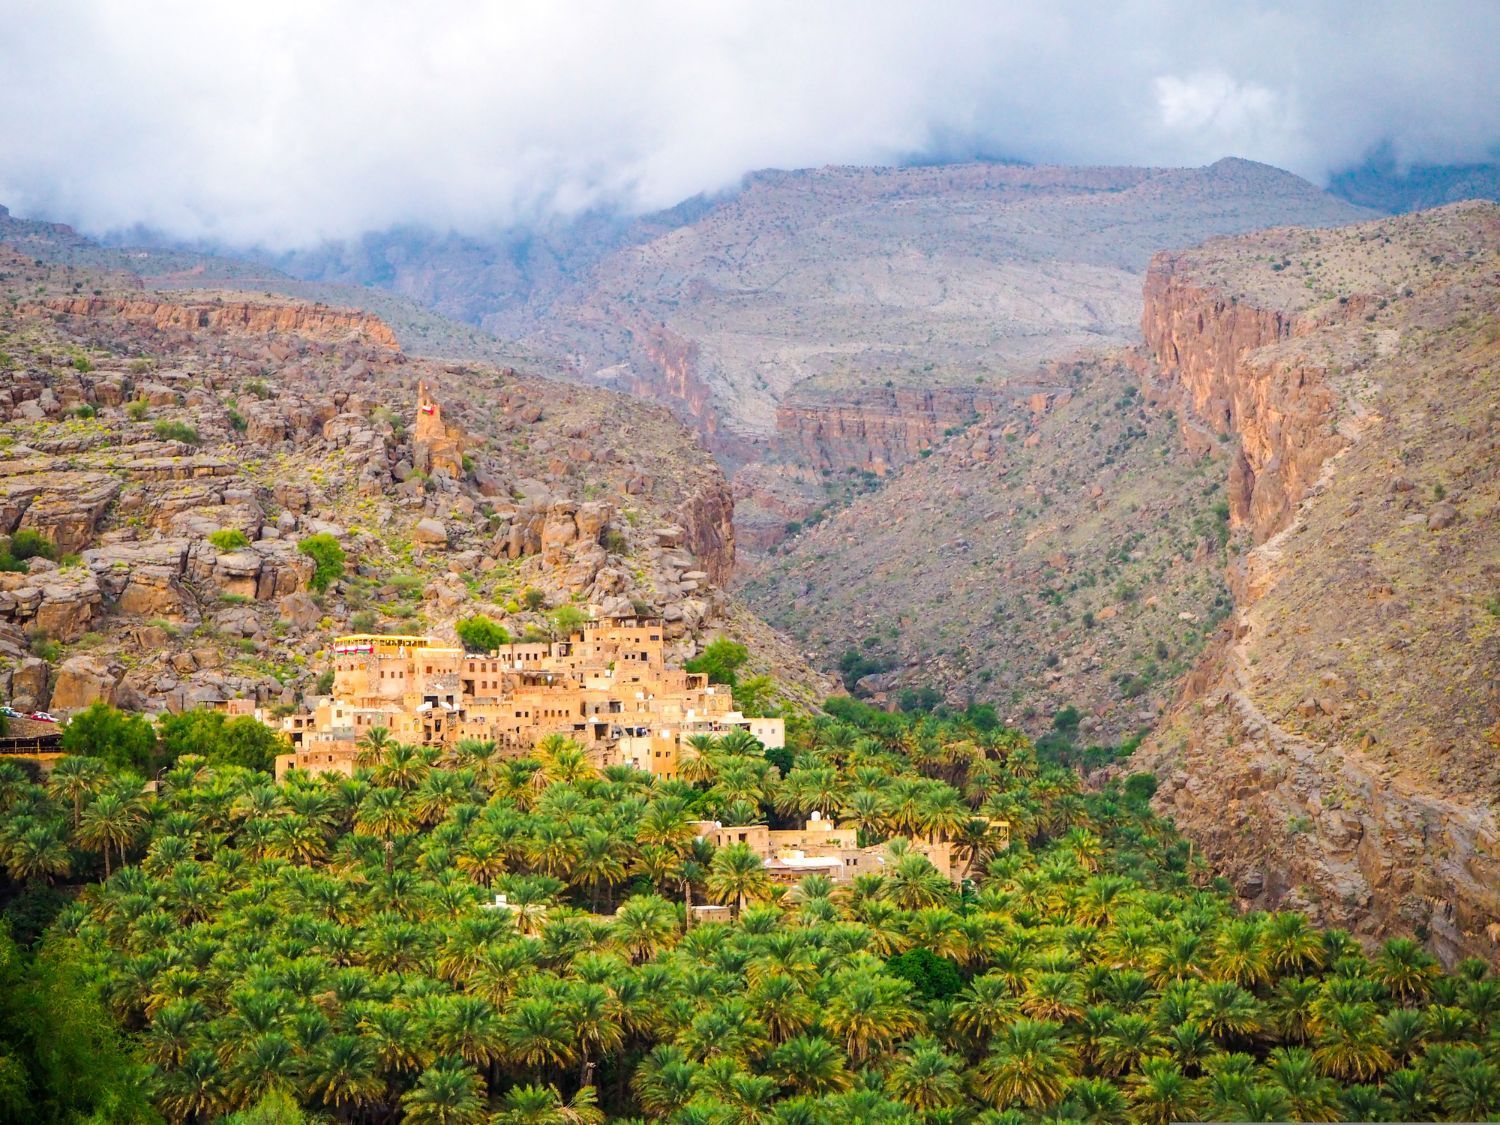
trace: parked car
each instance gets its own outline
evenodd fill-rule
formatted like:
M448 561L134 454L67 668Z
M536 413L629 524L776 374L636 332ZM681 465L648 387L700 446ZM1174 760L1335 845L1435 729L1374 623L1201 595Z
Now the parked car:
M11 718L21 718L25 716L20 712L7 705L0 705L0 715Z
M57 718L44 711L35 711L28 717L34 721L53 723L58 722Z

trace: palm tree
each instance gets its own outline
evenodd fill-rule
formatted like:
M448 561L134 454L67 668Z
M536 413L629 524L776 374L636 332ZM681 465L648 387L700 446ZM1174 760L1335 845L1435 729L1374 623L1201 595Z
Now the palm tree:
M474 1125L487 1119L485 1082L474 1068L455 1058L438 1059L425 1069L413 1087L402 1096L401 1103L406 1125Z
M1096 1063L1102 1073L1112 1076L1125 1074L1139 1067L1146 1061L1164 1053L1166 1043L1158 1034L1153 1020L1144 1014L1124 1013L1111 1020L1107 1030L1100 1039L1096 1055Z
M460 995L446 999L436 1007L432 1021L432 1040L440 1055L458 1057L478 1068L483 1068L502 1056L504 1049L504 1029L502 1020L493 1006L481 997Z
M1262 1024L1261 1007L1255 997L1230 980L1205 984L1201 990L1202 1005L1199 1020L1205 1030L1221 1042L1232 1038L1249 1036L1258 1031Z
M673 905L657 895L636 895L626 900L615 914L612 927L633 964L639 964L648 960L671 941L677 931L677 921Z
M1058 1114L1066 1120L1086 1122L1090 1125L1125 1125L1127 1117L1127 1103L1123 1094L1117 1086L1105 1079L1085 1077L1076 1079L1068 1086L1063 1104Z
M534 997L518 1002L506 1016L502 1032L506 1056L513 1064L531 1070L541 1071L566 1064L575 1055L573 1029L562 1006L546 997Z
M1394 1112L1390 1120L1407 1121L1421 1121L1430 1119L1433 1111L1433 1093L1428 1076L1417 1069L1402 1069L1389 1074L1382 1086Z
M544 820L537 827L528 852L528 860L534 869L553 878L565 879L575 866L580 849L581 842L569 824L554 820Z
M1432 980L1440 975L1440 969L1436 959L1412 939L1397 937L1385 942L1372 966L1374 978L1401 1002L1408 1003L1426 994Z
M1496 1105L1500 1105L1500 1069L1486 1059L1479 1049L1467 1046L1444 1051L1434 1069L1433 1088L1442 1111L1449 1119L1477 1121L1494 1114Z
M76 826L76 838L83 846L103 852L106 880L112 875L111 848L116 849L123 864L126 850L134 841L144 822L144 816L139 802L116 791L106 791L90 804Z
M1313 930L1305 916L1295 913L1280 913L1271 915L1265 929L1266 952L1271 968L1279 973L1297 972L1323 964L1323 948L1317 932Z
M1193 1120L1198 1110L1199 1100L1194 1083L1186 1077L1174 1062L1166 1059L1148 1059L1142 1062L1138 1073L1130 1077L1127 1084L1136 1117L1146 1125L1167 1125L1171 1122Z
M506 866L504 849L496 838L486 833L479 833L469 837L455 858L455 865L476 882L487 888L495 879L506 871Z
M359 740L356 746L355 764L359 767L369 767L379 760L393 743L388 729L382 726L376 726L367 731Z
M164 1072L159 1098L160 1104L172 1121L211 1120L227 1107L226 1079L222 1065L214 1052L205 1048L197 1048L188 1052L179 1065Z
M536 749L542 763L542 772L547 782L573 784L598 777L597 771L589 761L584 747L574 740L559 734L552 734L545 737L537 743Z
M505 1094L500 1112L490 1119L498 1125L601 1125L606 1119L604 1114L597 1109L597 1096L594 1086L584 1086L569 1100L565 1100L555 1087L528 1084L514 1087Z
M579 1058L579 1088L589 1084L595 1062L619 1049L624 1040L620 1008L613 995L603 985L585 982L573 985L567 992L567 1017L573 1029L575 1048Z
M975 1074L975 1083L980 1094L991 1104L1002 1110L1017 1106L1036 1111L1044 1110L1059 1100L1075 1068L1075 1061L1060 1037L1059 1024L1019 1018L992 1041L989 1054L980 1064Z
M680 1046L673 1044L662 1044L649 1051L631 1076L631 1085L642 1108L655 1120L667 1119L687 1104L693 1092L694 1078L698 1067Z
M951 885L926 856L916 851L904 851L899 854L887 873L883 894L887 899L902 909L918 909L940 903L951 893Z
M861 1064L871 1053L915 1031L920 1025L920 1019L907 1001L908 984L882 973L856 969L839 974L835 979L835 990L824 1009L824 1022L828 1030L841 1037L850 1058Z
M415 825L415 817L400 788L382 788L373 789L361 804L355 818L356 830L366 835L373 836L382 842L385 855L385 869L388 875L394 870L394 848L396 839L411 832Z
M322 1103L337 1110L346 1107L355 1107L377 1100L384 1093L385 1083L377 1076L377 1057L374 1047L362 1037L354 1035L336 1035L327 1039L309 1057L306 1068L305 1085Z
M1271 1023L1280 1038L1288 1042L1297 1044L1306 1043L1311 1036L1314 1019L1314 1003L1322 990L1318 979L1292 976L1281 979L1269 1001Z
M101 792L109 782L109 776L105 763L97 758L69 755L57 762L46 780L45 790L53 799L69 801L72 805L72 827L76 833L80 823L83 802Z
M22 881L41 879L50 886L57 876L67 875L71 868L71 855L60 823L26 818L6 833L4 844L6 865L15 879Z
M759 855L744 843L735 843L719 850L714 854L710 867L707 886L710 894L717 902L733 904L733 915L737 918L747 902L763 901L771 895L771 880Z
M427 755L420 747L403 743L395 743L388 746L379 757L374 769L374 780L377 785L407 791L416 789L428 775L432 768Z
M1073 974L1064 972L1043 972L1032 979L1021 999L1021 1008L1034 1019L1064 1022L1081 1017L1084 1012L1085 1000L1080 982Z
M1252 919L1230 921L1218 932L1212 968L1215 975L1243 986L1252 988L1269 978L1271 969L1270 958L1265 948L1260 924Z
M783 1043L807 1031L817 1020L818 1010L807 994L807 984L778 969L770 975L756 974L760 978L752 981L747 997L751 1011L765 1028L767 1036L772 1043Z
M904 1104L919 1114L929 1114L961 1105L964 1100L962 1061L944 1052L933 1040L914 1040L906 1053L898 1057L886 1080L886 1088Z
M1381 1040L1381 1026L1374 1004L1366 1003L1335 1004L1319 1015L1314 1058L1324 1073L1348 1080L1362 1080L1375 1077L1393 1067L1393 1060Z
M820 1036L797 1036L784 1042L772 1052L769 1061L770 1071L783 1085L796 1093L816 1096L848 1089L853 1081L846 1067L843 1053L833 1044Z
M626 879L629 851L620 839L601 829L591 829L582 836L570 876L571 882L589 887L591 909L598 913L601 888L610 888L612 898L612 886Z
M891 814L887 801L880 793L872 789L857 789L849 794L841 808L841 819L855 826L858 831L860 840L869 843L877 842L881 837Z
M637 841L643 846L654 846L678 850L688 845L695 835L690 814L685 801L675 797L664 797L651 801L637 826Z
M1319 1073L1311 1052L1303 1048L1277 1048L1270 1053L1266 1068L1268 1076L1284 1092L1292 1114L1296 1120L1307 1122L1335 1121L1341 1119L1337 1085Z

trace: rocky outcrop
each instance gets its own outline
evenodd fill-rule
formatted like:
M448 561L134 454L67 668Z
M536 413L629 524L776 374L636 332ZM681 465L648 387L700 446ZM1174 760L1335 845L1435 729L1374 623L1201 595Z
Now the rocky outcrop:
M0 621L8 622L24 633L37 634L62 642L75 641L87 632L101 611L102 593L92 574L81 568L58 569L47 563L28 574L0 573Z
M1146 348L1179 394L1184 428L1207 427L1216 434L1234 437L1238 450L1230 480L1231 521L1250 528L1254 542L1262 542L1287 524L1295 507L1318 478L1322 465L1348 442L1331 424L1338 403L1325 367L1294 348L1279 354L1272 346L1310 334L1321 325L1317 318L1259 306L1201 283L1193 272L1179 269L1179 256L1160 254L1153 258L1144 286L1142 329Z
M791 395L778 406L776 420L779 451L818 470L864 470L883 476L893 467L908 463L955 431L974 424L1008 406L1018 397L1035 398L1038 415L1069 395L1065 388L1013 387L995 391L969 387L928 388L902 387L898 388L857 388L844 393L819 395Z
M55 546L59 554L74 554L91 541L105 513L121 491L121 481L107 473L76 471L61 467L53 460L39 457L0 462L0 533L10 534L23 528L38 531Z
M665 402L694 426L710 445L721 430L719 415L712 403L712 390L698 373L699 348L696 343L658 324L627 324L626 332L638 350L639 362L631 366L626 382L631 393Z
M428 473L442 471L455 478L463 476L464 441L461 429L444 423L441 404L429 393L427 385L424 381L418 383L417 413L412 435L413 465L418 470Z
M0 293L33 318L7 344L7 373L0 381L0 535L35 526L52 540L59 562L34 559L27 574L0 574L0 696L21 703L70 710L100 699L152 711L236 696L287 705L314 685L330 635L353 628L422 629L443 637L461 615L488 612L521 636L549 631L548 611L569 603L599 614L659 611L679 659L728 613L728 600L709 573L726 580L733 565L732 502L721 470L668 409L608 391L459 363L408 359L388 344L379 323L344 320L338 310L214 294L148 295L128 279L94 275L95 297L80 296L66 271L0 252ZM342 573L310 593L315 564L299 547L312 535L331 535L343 549Z
M49 707L65 713L86 708L98 702L112 705L117 702L117 690L121 676L121 669L107 661L95 656L85 654L68 658L58 668L53 686Z
M338 343L355 339L384 349L399 350L396 336L382 320L366 312L298 302L256 302L237 298L172 301L144 295L52 297L23 303L18 311L31 315L57 315L92 319L117 318L145 325L157 331L211 332L232 335L263 337L272 334L284 334L327 343Z
M683 543L717 585L727 585L734 573L736 549L733 495L726 481L718 476L693 491L677 510L677 518L683 530Z

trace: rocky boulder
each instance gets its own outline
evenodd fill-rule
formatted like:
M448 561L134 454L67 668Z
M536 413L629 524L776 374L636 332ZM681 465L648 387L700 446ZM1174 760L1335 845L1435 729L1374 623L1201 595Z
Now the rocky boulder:
M95 656L85 654L70 657L58 668L49 706L54 710L68 712L83 709L97 702L115 704L120 677L118 668Z
M430 517L426 517L419 521L413 531L413 540L418 544L429 547L447 547L449 539L448 529L440 520Z

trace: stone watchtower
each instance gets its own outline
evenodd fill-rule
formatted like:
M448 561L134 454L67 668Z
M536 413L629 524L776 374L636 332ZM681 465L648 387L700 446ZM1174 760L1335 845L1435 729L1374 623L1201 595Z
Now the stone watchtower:
M417 413L412 433L413 462L416 469L429 474L441 470L456 478L463 477L463 435L459 427L451 427L443 422L441 404L432 397L424 380L418 383Z

